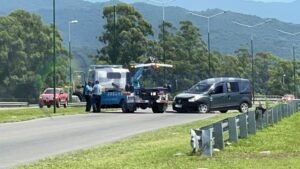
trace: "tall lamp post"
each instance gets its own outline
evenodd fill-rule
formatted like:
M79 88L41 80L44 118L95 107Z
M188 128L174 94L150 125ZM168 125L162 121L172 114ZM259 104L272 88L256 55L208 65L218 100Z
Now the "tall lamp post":
M254 54L253 39L253 31L251 31L251 63L252 61L251 66L251 70L252 68L251 72L252 86L253 99L253 103L254 105L255 98L254 91L255 93L254 79L255 81L254 76ZM241 23L234 21L232 21L233 23L238 25L241 26L252 29L256 27L264 24L271 21L272 20L266 20L264 21L253 25L249 25Z
M69 44L69 53L68 51L69 57L69 73L70 83L71 91L69 92L69 96L70 96L69 100L72 101L73 84L72 77L72 59L71 44L71 24L79 23L78 22L78 20L72 20L68 22L68 32L69 42L68 40Z
M56 67L55 69L56 59L56 52L55 43L56 45L55 39L56 35L55 26L56 28L55 23L55 0L53 0L53 84L54 92L54 96L53 101L54 99L53 113L56 113L56 98L55 100L56 96L56 69L55 71Z
M227 12L224 11L220 12L216 14L210 16L206 16L191 12L187 12L190 14L200 17L207 19L207 27L208 29L207 28L208 42L208 65L209 69L208 73L210 78L211 76L211 61L210 46L210 19L211 19L219 15L226 13Z
M293 63L293 77L294 89L294 93L295 97L297 97L296 94L297 96L296 87L296 72L295 74L296 70L296 65L295 50L295 46L294 43L292 47ZM300 33L300 32L293 33L285 31L278 29L276 29L277 31L287 35L294 36L299 35Z
M166 61L165 50L165 27L164 29L165 25L165 5L168 3L175 1L176 0L148 0L148 1L160 4L162 7L162 24L163 32L162 30L163 38L163 63L167 62ZM165 84L166 75L165 68L164 71L164 82Z

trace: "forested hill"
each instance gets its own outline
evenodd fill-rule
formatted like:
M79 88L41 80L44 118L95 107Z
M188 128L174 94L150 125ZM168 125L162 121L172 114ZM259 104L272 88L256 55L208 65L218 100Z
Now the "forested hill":
M274 29L281 29L290 32L299 32L300 25L282 22L278 20L274 20L271 22L253 29L245 28L231 22L236 21L246 24L253 25L262 21L267 18L261 18L254 16L241 14L228 11L224 14L211 19L210 33L211 35L211 49L226 53L232 53L241 47L249 47L251 34L253 34L255 51L270 51L282 57L290 58L291 54L290 50L292 43L299 44L299 37L294 37L296 41L292 42L293 38L279 32ZM68 20L77 19L79 23L72 25L72 47L79 52L94 51L102 45L98 42L97 37L103 30L104 21L102 18L102 10L104 6L109 5L109 3L93 3L81 0L60 0L56 2L56 22L66 45L68 40ZM6 2L1 4L0 15L5 15L18 8L33 11L42 16L43 20L48 23L52 23L52 1L38 0L5 0ZM194 24L199 27L204 41L207 42L207 20L199 17L187 14L187 10L179 7L167 7L165 11L166 13L166 21L173 23L177 28L180 20L192 20ZM135 3L134 5L144 16L147 21L151 23L156 37L158 33L158 26L162 21L162 11L161 7L151 5L142 3ZM201 15L210 15L219 12L217 9L211 10L201 11Z

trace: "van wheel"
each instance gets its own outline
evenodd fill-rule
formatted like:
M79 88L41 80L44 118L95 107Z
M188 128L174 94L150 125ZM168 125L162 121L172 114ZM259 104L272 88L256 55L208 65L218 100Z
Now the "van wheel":
M59 108L60 108L61 104L59 99L56 104L56 107Z
M63 108L67 108L68 104L68 101L66 101L63 106L65 107Z
M221 113L227 113L228 110L220 110Z
M201 103L200 103L198 107L198 112L201 113L207 113L208 112L208 108L207 104Z
M239 107L239 111L242 113L244 113L248 112L249 107L248 103L244 102L242 103L241 103Z

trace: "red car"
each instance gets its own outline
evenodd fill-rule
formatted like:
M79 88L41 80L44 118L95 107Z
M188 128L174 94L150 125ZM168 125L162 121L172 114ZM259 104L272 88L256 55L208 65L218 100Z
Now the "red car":
M295 96L292 94L287 94L283 96L282 99L284 101L291 101L295 99Z
M42 108L45 104L49 109L54 103L54 88L46 88L43 93L40 95L39 100L39 107ZM61 88L56 88L56 107L58 107L59 108L62 104L66 109L68 102L68 93L64 92L65 91Z

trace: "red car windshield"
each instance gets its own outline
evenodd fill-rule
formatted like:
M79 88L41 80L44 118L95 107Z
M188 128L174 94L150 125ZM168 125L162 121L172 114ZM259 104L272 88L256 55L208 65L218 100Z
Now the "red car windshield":
M54 89L46 89L44 92L44 94L54 94ZM59 93L60 91L56 89L56 93Z

